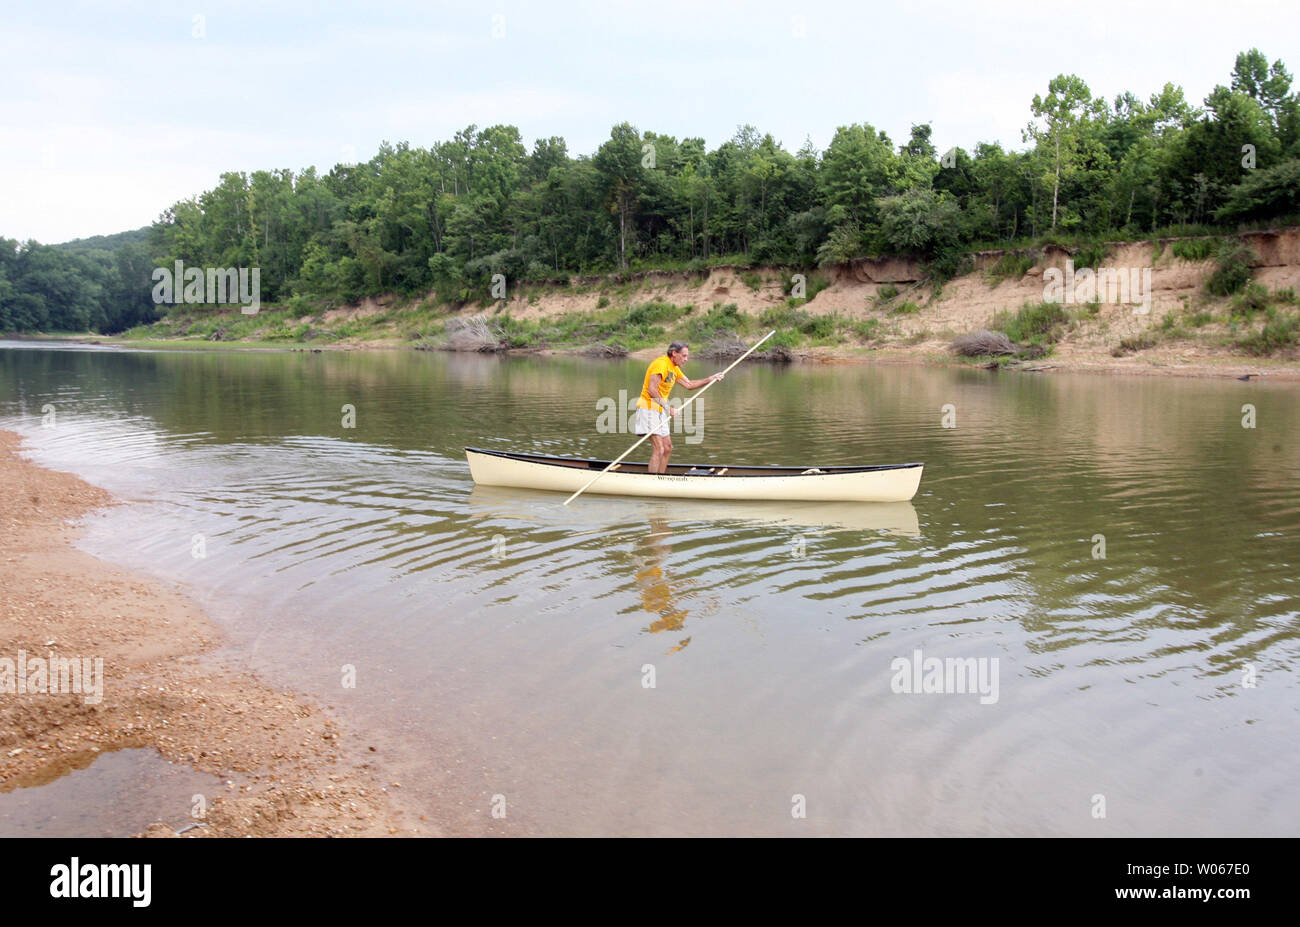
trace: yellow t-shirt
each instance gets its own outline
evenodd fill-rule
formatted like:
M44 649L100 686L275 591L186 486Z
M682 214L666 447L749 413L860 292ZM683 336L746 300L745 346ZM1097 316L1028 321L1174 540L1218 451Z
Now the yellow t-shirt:
M638 408L666 410L660 402L658 396L652 397L650 390L652 377L656 374L662 375L662 382L660 388L660 392L666 401L676 380L684 376L682 369L674 364L667 355L661 355L650 364L646 372L640 397L638 401Z

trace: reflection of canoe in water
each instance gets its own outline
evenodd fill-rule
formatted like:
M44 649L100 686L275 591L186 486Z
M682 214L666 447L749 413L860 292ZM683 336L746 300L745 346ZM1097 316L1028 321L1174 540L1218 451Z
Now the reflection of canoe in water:
M555 506L555 496L491 486L475 486L468 499L469 512L476 518L503 519L600 532L631 523L660 520L674 526L688 522L741 523L813 531L882 531L899 536L918 537L920 533L917 512L910 502L878 503L850 503L835 505L812 502L755 501L667 500L640 498L604 499L599 506Z
M670 518L697 521L713 521L731 519L811 531L824 530L884 531L901 536L917 537L920 533L916 510L910 502L875 502L851 503L829 506L824 503L790 501L720 502L685 500L680 502L650 503L655 506L664 506L664 510L654 509Z
M924 466L919 463L881 466L833 467L702 466L670 463L667 474L650 474L643 462L622 462L588 489L591 493L685 499L893 502L908 502L916 493ZM609 461L536 454L524 454L465 448L472 476L477 484L575 493L608 465Z

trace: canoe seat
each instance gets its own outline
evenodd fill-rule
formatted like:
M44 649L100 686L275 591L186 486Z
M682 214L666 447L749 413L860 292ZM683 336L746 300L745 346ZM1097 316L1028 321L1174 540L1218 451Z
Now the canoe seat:
M802 471L801 475L810 475L821 474L825 472L818 468L810 468Z
M713 469L702 469L697 467L693 467L684 475L691 476L708 476L713 475Z

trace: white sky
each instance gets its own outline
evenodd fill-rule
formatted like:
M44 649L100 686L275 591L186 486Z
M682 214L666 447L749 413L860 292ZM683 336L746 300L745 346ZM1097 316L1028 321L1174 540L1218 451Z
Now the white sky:
M797 151L806 136L823 149L838 126L867 121L901 143L914 123L930 121L938 149L995 140L1019 149L1031 99L1058 73L1078 73L1098 95L1130 90L1144 99L1171 80L1197 105L1216 83L1227 83L1236 52L1254 47L1300 71L1300 5L1294 0L1167 3L1097 0L1076 4L1029 2L722 2L666 0L563 2L504 0L435 3L148 2L5 4L0 25L0 236L54 242L146 226L172 203L214 186L221 171L307 167L369 158L382 140L426 146L468 125L515 124L530 149L535 138L563 135L572 155L592 153L618 121L677 137L702 136L712 149L748 122Z

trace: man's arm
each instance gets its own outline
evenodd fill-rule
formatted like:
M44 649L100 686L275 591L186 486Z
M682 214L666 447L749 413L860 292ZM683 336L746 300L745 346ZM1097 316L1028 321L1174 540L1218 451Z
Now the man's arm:
M709 377L698 380L691 380L683 376L676 381L687 390L694 390L715 381L723 379L723 373L718 373Z
M669 408L667 404L667 400L663 395L661 391L662 382L663 378L661 374L652 374L649 384L648 391L653 400L657 400L661 412L668 412Z
M659 374L653 374L649 386L649 391L652 396L657 398L660 409L671 417L675 417L680 412L680 407L673 407L668 404L668 400L662 391L663 377ZM675 382L689 389L696 388L687 384L696 381L689 381L680 376ZM708 381L698 381L697 385L702 385Z

